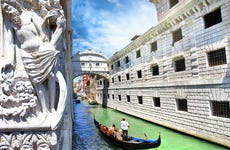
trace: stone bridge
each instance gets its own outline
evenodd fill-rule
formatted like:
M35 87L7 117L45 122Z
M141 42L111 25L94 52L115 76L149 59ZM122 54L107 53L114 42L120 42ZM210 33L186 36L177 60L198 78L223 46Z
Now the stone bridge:
M107 62L108 58L100 53L96 53L95 51L89 49L83 52L78 52L71 58L72 64L72 74L73 78L83 75L88 74L94 75L95 74L99 76L101 76L105 78L108 76L108 67Z

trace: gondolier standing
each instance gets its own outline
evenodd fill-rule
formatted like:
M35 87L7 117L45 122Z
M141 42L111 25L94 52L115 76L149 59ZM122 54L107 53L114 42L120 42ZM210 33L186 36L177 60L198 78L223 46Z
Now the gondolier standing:
M125 118L122 118L122 119L120 123L122 131L122 134L123 140L127 140L128 138L128 128L130 127L128 122L127 122Z

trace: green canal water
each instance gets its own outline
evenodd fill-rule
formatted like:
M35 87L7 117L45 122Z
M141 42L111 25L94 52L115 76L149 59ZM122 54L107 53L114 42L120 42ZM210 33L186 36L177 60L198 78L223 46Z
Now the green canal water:
M130 125L129 131L129 135L144 138L144 133L148 134L147 135L148 139L156 139L160 131L162 141L160 147L156 148L159 150L228 150L228 148L223 147L194 137L183 134L177 132L161 126L152 123L132 116L122 113L113 109L107 108L103 108L99 105L96 106L88 105L88 103L83 103L79 104L76 104L74 110L75 108L75 123L84 122L83 120L87 120L86 124L91 124L89 129L88 134L91 133L91 138L93 135L94 139L100 140L93 144L96 145L101 148L98 149L109 149L113 150L119 149L114 146L111 146L101 138L99 134L93 125L93 115L95 115L96 119L103 124L107 126L111 126L113 124L120 128L120 121L122 117L126 118ZM77 126L75 130L75 136L82 136L80 140L88 139L83 136L81 131L81 126ZM89 143L87 147L85 144L83 149L97 149L97 148L91 148ZM78 138L73 141L76 144L74 148L72 149L82 149L80 148L76 148ZM82 125L82 127L85 131L85 125ZM80 133L81 135L76 135Z

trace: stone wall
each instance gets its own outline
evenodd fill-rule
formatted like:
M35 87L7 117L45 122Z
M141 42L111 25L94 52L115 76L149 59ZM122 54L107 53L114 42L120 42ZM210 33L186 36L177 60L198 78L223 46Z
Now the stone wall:
M229 126L230 122L229 118L213 116L211 106L213 101L223 102L224 101L229 103L230 81L229 75L230 33L230 25L228 17L230 14L230 3L228 0L186 1L181 0L177 5L170 9L163 5L168 1L152 1L156 3L160 18L159 23L113 56L109 59L110 66L115 64L119 59L122 62L127 55L130 59L130 63L121 63L121 66L110 70L110 81L108 89L108 95L107 106L118 110L150 121L179 131L183 132L220 144L230 147L230 133ZM220 65L210 66L208 62L208 53L225 48L226 63ZM218 9L220 7L222 21L210 27L205 28L204 16ZM175 59L184 58L185 67L185 71L175 71ZM182 111L178 110L177 99L187 99L187 111ZM181 28L182 39L174 43L173 40L173 32ZM157 64L159 67L159 75L152 75L151 66ZM157 50L151 53L151 43L157 41ZM103 87L98 87L98 99L102 99L103 91ZM153 98L160 98L160 107L154 106ZM139 49L142 57L136 58L136 53ZM142 96L143 102L142 104L138 102L138 96ZM142 77L138 78L137 71L141 70ZM130 95L130 102L127 102L126 95ZM130 76L130 80L125 79L128 72ZM122 81L117 80L119 75ZM119 101L119 94L121 98Z

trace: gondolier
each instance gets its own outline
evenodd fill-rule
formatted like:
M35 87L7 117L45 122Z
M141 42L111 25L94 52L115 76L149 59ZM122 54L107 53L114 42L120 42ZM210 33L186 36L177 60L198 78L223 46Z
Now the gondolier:
M130 127L128 122L127 122L125 118L122 118L122 119L120 123L122 131L122 134L123 140L127 140L128 138L128 128Z

